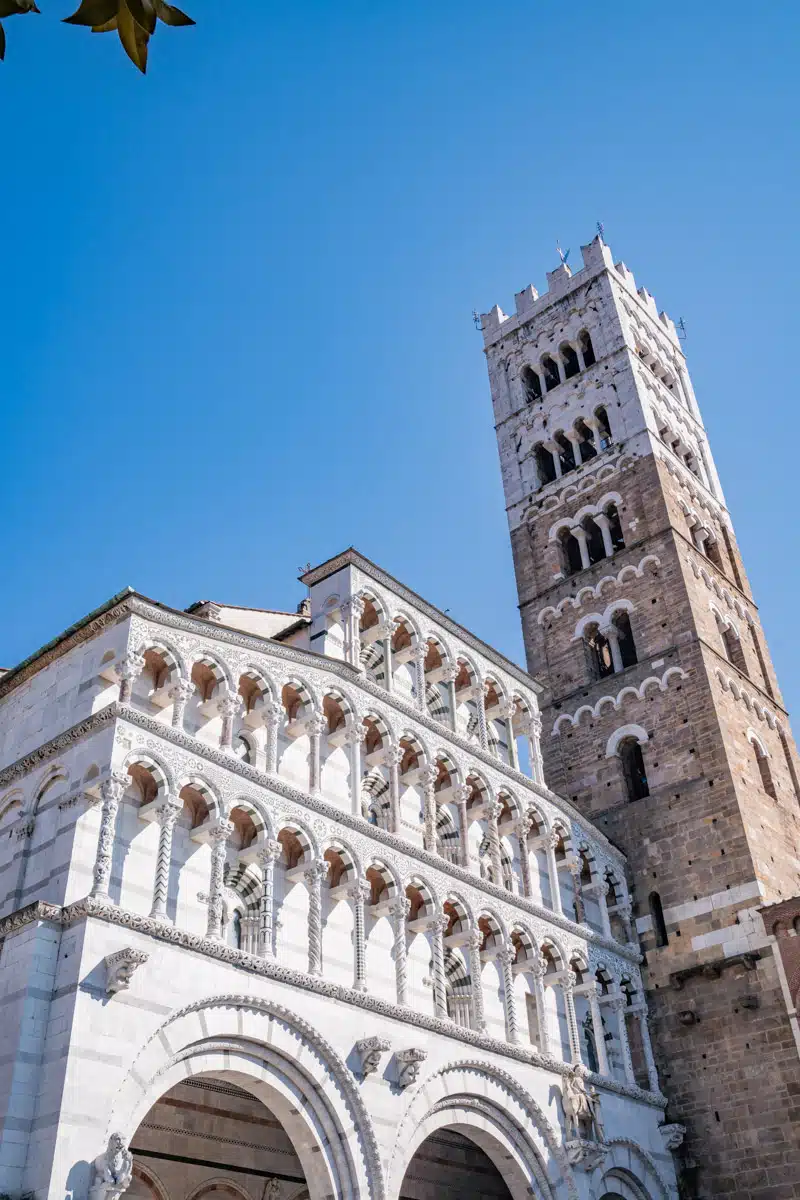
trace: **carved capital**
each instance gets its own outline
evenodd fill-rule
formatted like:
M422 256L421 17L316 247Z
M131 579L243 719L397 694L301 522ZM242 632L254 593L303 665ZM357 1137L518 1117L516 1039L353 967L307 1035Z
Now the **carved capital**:
M454 683L460 672L459 667L455 664L446 663L442 669L442 681L448 684Z
M263 869L268 863L274 863L280 858L283 848L281 842L277 840L269 839L258 849L257 858Z
M383 755L383 762L388 767L395 766L399 766L404 756L405 752L401 746L397 745L391 745L384 748Z
M392 901L389 908L389 912L393 917L398 918L407 919L411 909L411 901L405 896L401 896Z
M113 994L128 989L134 972L142 965L148 961L149 955L143 951L128 947L113 953L105 957L106 975L106 993Z
M364 724L354 724L349 727L345 735L345 742L350 745L361 745L365 742L368 730Z
M242 697L237 694L229 692L220 698L218 705L218 709L221 716L225 718L232 718L238 715L243 711L244 703Z
M362 597L358 596L352 596L346 601L342 603L341 608L342 617L346 622L351 616L360 619L363 614L365 609L365 603Z
M397 1051L395 1055L398 1065L398 1086L403 1089L414 1083L419 1073L421 1063L427 1059L427 1051L420 1048L410 1048L405 1050Z
M372 888L370 882L365 879L359 879L351 884L348 889L348 895L355 901L361 901L366 903L371 897Z
M117 663L114 666L114 672L121 681L130 681L138 677L144 669L145 663L144 656L135 651L130 651Z
M609 1147L593 1141L582 1139L572 1139L565 1142L564 1146L570 1166L577 1167L589 1174L593 1172L602 1165L609 1151Z
M427 765L422 768L421 775L423 783L426 789L433 789L439 777L439 771L437 765Z
M209 832L209 840L213 843L218 844L225 843L234 831L235 827L234 823L229 820L219 820Z
M110 776L101 783L100 791L102 802L111 801L118 803L122 798L127 788L131 782L131 776L126 772L112 772Z
M165 828L173 826L182 812L182 803L171 796L167 796L158 804L154 811L158 822L161 827Z
M320 737L327 735L329 731L329 722L327 717L321 713L317 713L310 717L306 724L306 728L311 736Z
M375 1037L360 1039L355 1045L355 1049L360 1059L362 1076L365 1077L377 1071L379 1067L382 1054L390 1049L391 1043L387 1038Z
M183 678L179 678L169 687L168 694L170 698L177 703L186 703L196 690L195 685L190 679Z
M310 887L318 886L326 878L329 868L328 862L324 860L315 860L304 872L304 878Z
M391 639L394 635L396 628L395 621L386 621L378 626L379 637L383 640Z
M674 1151L678 1149L684 1141L685 1131L685 1126L676 1123L660 1125L659 1129L664 1145L665 1149L669 1151Z
M472 929L469 934L467 944L471 951L480 952L484 939L484 934L478 929Z
M453 788L453 796L456 803L466 803L469 798L472 794L472 790L467 784L460 784Z

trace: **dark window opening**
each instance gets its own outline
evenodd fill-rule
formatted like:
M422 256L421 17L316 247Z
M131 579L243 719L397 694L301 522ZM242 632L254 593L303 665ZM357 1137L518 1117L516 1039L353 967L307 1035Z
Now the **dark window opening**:
M615 673L609 640L595 627L586 635L585 642L590 673L593 680L599 680Z
M638 660L629 617L627 613L621 612L614 615L613 622L618 634L620 653L623 669L636 664Z
M721 636L726 656L729 662L741 672L746 675L748 674L747 669L746 662L741 645L740 640L731 628L728 627L721 630Z
M722 559L717 539L710 537L705 540L705 551L708 558L717 569L724 570Z
M580 374L580 363L575 349L570 345L565 343L560 348L560 352L564 366L564 372L566 380Z
M575 574L583 569L583 564L581 556L580 547L577 538L571 534L567 534L561 538L562 557L562 561L565 573L569 575Z
M594 415L598 422L599 427L600 445L600 450L607 450L612 443L612 436L606 410L604 406L600 406L595 410Z
M551 356L547 355L541 361L541 366L544 372L545 384L547 391L551 390L559 385L560 381L560 377L557 365Z
M580 445L580 453L582 461L586 462L593 458L597 455L594 432L587 426L583 420L578 420L575 425L576 432L580 435L581 440Z
M605 547L601 531L595 522L589 518L585 522L584 527L587 537L587 545L590 563L593 565L606 557Z
M611 538L612 543L615 551L623 549L625 545L620 518L616 505L612 504L606 508L606 515L609 521Z
M554 461L552 453L540 444L536 446L534 451L537 471L540 483L542 485L552 482L556 477L556 473Z
M554 441L559 448L559 456L562 470L562 474L575 469L576 464L575 459L574 448L572 444L563 432L557 432L554 437Z
M636 801L647 797L650 793L641 746L635 738L627 738L620 743L619 752L622 768L623 777L629 802Z
M751 638L759 665L765 689L770 696L774 699L774 693L770 678L767 669L766 663L760 642L754 625L749 625Z
M657 947L662 947L668 945L668 936L660 895L656 892L651 892L649 898L649 907L655 933Z
M530 404L542 399L542 390L540 378L531 368L526 366L522 371L521 376L526 402Z
M753 746L763 789L772 799L777 800L777 795L769 764L768 759L761 746L757 743L753 742Z
M744 590L742 579L738 566L737 560L728 530L724 524L722 524L722 533L728 554L728 558L731 564L735 581L740 590Z
M585 367L588 367L595 364L596 359L591 338L588 331L581 331L579 339Z

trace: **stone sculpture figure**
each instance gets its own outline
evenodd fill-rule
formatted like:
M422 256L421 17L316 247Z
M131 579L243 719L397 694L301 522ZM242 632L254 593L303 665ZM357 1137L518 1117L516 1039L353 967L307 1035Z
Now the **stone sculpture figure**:
M600 1099L596 1089L587 1086L586 1079L589 1073L586 1067L580 1064L574 1064L564 1079L562 1098L567 1129L567 1140L593 1140L599 1143L604 1142L604 1131L600 1108Z
M127 1148L123 1136L119 1133L111 1133L106 1151L94 1161L94 1177L90 1193L90 1200L118 1200L128 1188L132 1180L133 1166L133 1156Z

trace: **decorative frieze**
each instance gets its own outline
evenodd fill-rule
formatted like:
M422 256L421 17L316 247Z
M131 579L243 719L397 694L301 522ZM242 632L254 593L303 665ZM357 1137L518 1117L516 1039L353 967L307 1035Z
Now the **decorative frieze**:
M106 993L113 994L128 989L133 975L138 968L148 961L149 956L146 952L129 947L105 956L106 976Z

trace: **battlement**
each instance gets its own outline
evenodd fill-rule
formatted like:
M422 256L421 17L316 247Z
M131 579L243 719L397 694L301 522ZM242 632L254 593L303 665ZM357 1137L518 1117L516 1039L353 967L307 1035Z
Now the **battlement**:
M665 312L659 312L654 299L645 287L638 288L633 274L623 262L614 263L611 250L598 234L588 245L580 246L584 266L574 274L567 263L562 263L554 270L546 273L547 290L541 295L532 284L515 294L515 315L507 315L497 304L480 318L485 347L489 346L546 310L550 306L584 285L594 276L604 271L614 272L615 278L622 283L626 290L642 304L652 318L658 321L678 345L678 337L674 323Z

